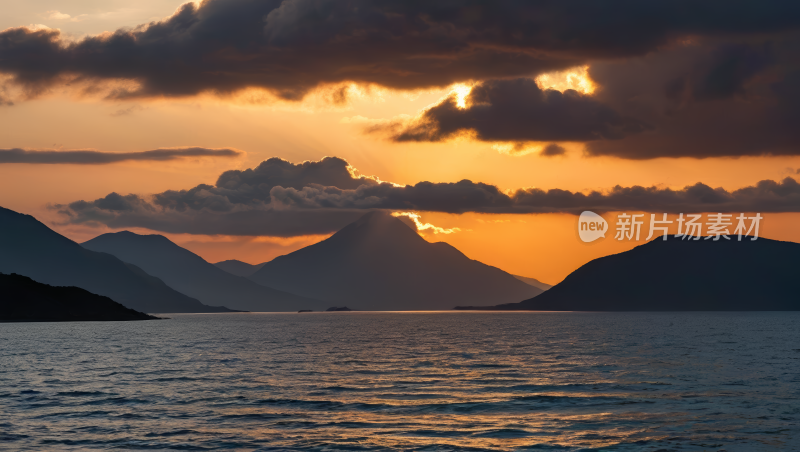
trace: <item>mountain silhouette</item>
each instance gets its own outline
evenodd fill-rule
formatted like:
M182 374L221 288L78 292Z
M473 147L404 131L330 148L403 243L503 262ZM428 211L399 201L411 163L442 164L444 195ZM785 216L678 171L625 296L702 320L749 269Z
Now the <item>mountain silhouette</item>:
M518 300L538 295L542 290L524 283L504 271L470 259L448 243L429 243L407 225L389 214L376 211L367 214L323 241L270 261L248 278L261 284L321 300L362 310L428 310L451 309L455 304L466 301L475 304L493 304Z
M759 238L755 242L744 236L740 242L733 235L731 239L687 241L671 236L666 242L660 238L625 252L596 259L582 266L554 287L537 297L520 302L479 309L527 310L634 311L751 311L800 310L800 295L797 285L800 254L800 244Z
M208 304L221 304L236 309L265 312L270 311L296 311L300 309L320 309L328 305L318 301L266 287L240 276L236 276L224 271L195 254L177 245L162 235L141 235L126 231L103 234L82 244L86 249L111 254L124 261L135 265L147 272L161 279L168 285L178 291Z
M544 291L548 290L554 286L541 282L536 279L517 275L511 275L519 280L525 283L538 288Z
M237 260L227 260L212 264L222 270L237 276L248 277L254 273L266 263L257 264L255 265Z
M76 286L96 294L108 297L134 310L151 313L207 312L230 312L228 308L205 305L169 287L161 280L148 274L134 265L125 263L112 255L91 251L52 230L31 216L18 213L8 209L0 208L0 273L15 273L29 277L38 282L55 286Z
M107 297L94 294L77 287L57 287L39 283L25 276L14 274L9 275L0 273L0 322L61 321L111 321L150 320L159 318L127 308Z

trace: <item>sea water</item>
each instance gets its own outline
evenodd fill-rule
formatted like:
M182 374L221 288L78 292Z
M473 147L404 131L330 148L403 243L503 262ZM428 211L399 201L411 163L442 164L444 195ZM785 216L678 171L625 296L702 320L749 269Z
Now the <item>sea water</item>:
M506 450L735 451L800 450L800 313L487 313L463 312L394 313L314 313L171 315L169 320L130 322L23 323L0 324L0 448L11 450L117 449L130 450Z

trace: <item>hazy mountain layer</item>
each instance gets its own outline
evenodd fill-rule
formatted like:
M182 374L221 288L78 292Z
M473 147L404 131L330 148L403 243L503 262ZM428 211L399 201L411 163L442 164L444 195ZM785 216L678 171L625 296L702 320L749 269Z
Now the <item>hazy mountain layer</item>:
M229 260L218 262L214 264L216 267L231 274L238 276L246 277L250 276L263 266L266 263L257 264L255 265L233 259L235 260Z
M183 312L227 312L228 308L208 306L167 286L163 281L146 273L134 265L125 263L112 255L89 250L52 230L31 216L0 208L0 273L15 273L29 277L39 282L56 286L76 286L97 294L109 297L129 308L148 313Z
M525 283L538 288L544 291L548 290L553 286L542 282L536 279L522 276L518 275L511 275L519 280Z
M126 231L104 234L84 243L84 247L91 250L112 254L122 260L140 267L147 272L158 277L171 287L204 303L215 305L221 304L236 309L264 312L285 311L296 311L300 309L321 309L327 305L315 300L285 292L261 285L243 277L233 275L209 263L199 256L177 245L162 235L140 235Z

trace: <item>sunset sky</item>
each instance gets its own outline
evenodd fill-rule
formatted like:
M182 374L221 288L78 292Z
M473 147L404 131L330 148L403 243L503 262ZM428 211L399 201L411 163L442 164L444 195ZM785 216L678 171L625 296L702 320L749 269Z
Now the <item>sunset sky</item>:
M673 220L680 212L762 213L761 237L800 242L800 65L800 6L792 2L622 2L609 9L600 2L418 2L209 0L183 4L164 0L124 1L0 1L0 206L33 215L77 242L116 230L163 234L212 262L233 258L257 264L321 240L372 208L418 213L420 221L443 229L420 231L428 241L447 241L473 259L554 285L586 261L645 243L614 240L614 232L589 245L579 241L576 216L585 209L601 213L613 228L617 213L668 213Z

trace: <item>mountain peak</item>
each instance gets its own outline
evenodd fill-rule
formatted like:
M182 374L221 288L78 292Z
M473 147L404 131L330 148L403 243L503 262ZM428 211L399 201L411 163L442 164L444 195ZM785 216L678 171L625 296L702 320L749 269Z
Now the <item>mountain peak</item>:
M363 310L415 310L448 309L467 300L477 303L489 303L504 300L515 301L540 294L542 290L526 284L501 270L470 259L455 248L445 243L429 243L403 221L384 211L371 211L342 229L326 240L274 259L249 276L253 281L293 293Z
M372 211L367 213L354 222L334 234L330 239L334 241L342 239L351 240L366 240L371 238L385 240L395 241L400 240L409 241L425 241L417 232L402 221L385 211Z
M364 227L362 226L373 227L386 227L386 226L396 222L403 223L388 212L378 210L374 211L371 211L365 214L353 223L352 224L353 226Z
M162 235L156 234L140 234L126 230L121 231L102 234L94 239L91 240L96 240L101 238L110 239L110 238L132 240L141 240L160 241L173 243L166 237Z

